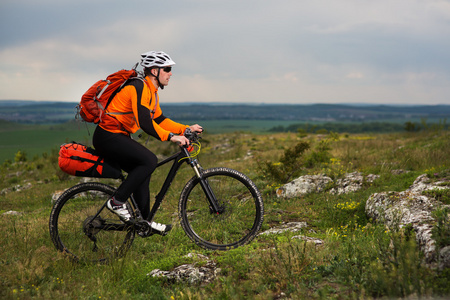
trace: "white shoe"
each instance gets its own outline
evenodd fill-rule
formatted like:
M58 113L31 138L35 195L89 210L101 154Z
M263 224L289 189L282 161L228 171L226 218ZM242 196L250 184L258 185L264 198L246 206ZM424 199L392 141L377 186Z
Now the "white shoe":
M112 212L118 215L121 220L125 222L129 222L132 218L127 206L126 203L125 203L121 205L117 205L113 204L113 199L109 199L107 203L107 208Z
M152 221L150 225L151 227L153 232L158 233L156 234L164 235L168 233L172 228L172 225L168 224L164 224L153 222Z
M140 221L145 222L145 226L141 227L141 229L137 232L139 236L143 237L147 237L155 233L163 236L167 234L172 228L172 225L168 224L167 225L159 223L153 222L149 222L145 220Z

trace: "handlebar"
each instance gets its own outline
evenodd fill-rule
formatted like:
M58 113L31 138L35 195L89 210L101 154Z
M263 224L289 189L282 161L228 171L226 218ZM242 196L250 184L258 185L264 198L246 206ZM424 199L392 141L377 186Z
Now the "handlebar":
M197 132L193 131L189 128L186 128L183 135L189 140L190 145L184 145L185 149L194 143L198 142L201 138Z

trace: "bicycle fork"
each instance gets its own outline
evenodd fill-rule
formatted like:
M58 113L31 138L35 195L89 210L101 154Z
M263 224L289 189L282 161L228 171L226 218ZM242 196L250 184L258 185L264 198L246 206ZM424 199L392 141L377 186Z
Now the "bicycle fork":
M205 194L207 198L210 205L211 212L218 215L222 213L224 209L220 206L218 201L207 179L203 177L203 170L202 168L196 159L195 159L190 162L191 166L194 170L200 183L201 187Z

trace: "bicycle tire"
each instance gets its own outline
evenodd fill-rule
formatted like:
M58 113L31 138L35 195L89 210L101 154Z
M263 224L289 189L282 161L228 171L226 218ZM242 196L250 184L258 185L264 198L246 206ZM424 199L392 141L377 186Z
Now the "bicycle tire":
M124 224L115 213L111 213L105 206L94 220L94 217L109 197L114 193L115 189L105 184L97 182L88 182L79 184L70 188L63 193L55 203L52 209L49 222L49 229L51 238L57 250L66 254L74 260L80 262L104 262L124 255L131 245L134 239L135 233L133 228Z
M248 243L254 239L260 229L263 222L264 210L263 200L256 186L247 176L233 169L219 167L204 170L202 177L206 179L217 199L221 208L224 210L223 213L216 214L212 213L209 203L203 190L200 183L200 179L196 177L191 178L183 189L179 201L179 215L182 227L191 240L200 246L206 249L217 250L227 250L241 246Z

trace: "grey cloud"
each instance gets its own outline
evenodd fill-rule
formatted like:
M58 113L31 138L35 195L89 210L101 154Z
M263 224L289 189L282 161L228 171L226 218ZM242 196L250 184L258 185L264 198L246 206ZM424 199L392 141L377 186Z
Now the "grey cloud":
M138 0L112 2L104 0L71 2L56 0L4 0L0 6L0 75L19 69L35 78L37 74L63 74L67 76L93 76L132 66L142 52L153 49L167 51L177 63L174 73L182 78L193 76L201 77L204 88L231 85L238 81L263 91L272 78L288 78L292 81L277 83L279 87L295 83L314 84L314 88L307 89L313 94L310 98L323 99L319 94L330 85L344 84L345 88L361 89L361 85L376 88L381 85L391 88L395 84L401 84L411 76L423 84L430 84L430 77L442 82L450 77L450 55L447 50L450 45L450 7L447 1L392 0L370 1L281 0L276 2L265 0L240 0L220 1L200 0L161 2ZM296 99L298 89L290 87L278 92L287 93L285 99ZM15 86L12 80L3 90ZM252 96L258 92L248 91Z

